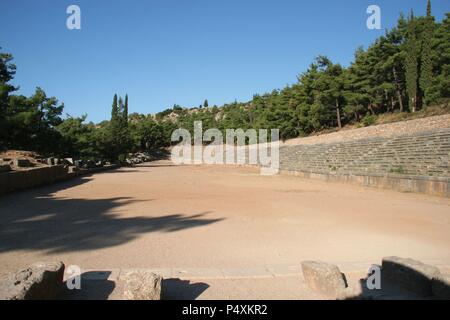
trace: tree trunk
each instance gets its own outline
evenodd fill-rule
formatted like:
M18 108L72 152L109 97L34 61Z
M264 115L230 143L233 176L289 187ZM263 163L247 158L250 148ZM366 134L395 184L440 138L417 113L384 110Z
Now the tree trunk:
M389 98L389 96L387 91L385 88L384 92L385 98L385 102L384 100L383 106L385 106L387 111L389 111L389 101L390 103Z
M397 74L395 67L393 67L393 72L396 88L397 96L400 108L400 112L403 112L404 109L403 104L400 88L398 81Z
M340 129L342 128L341 119L340 113L338 100L336 98L336 112L337 120L338 128Z

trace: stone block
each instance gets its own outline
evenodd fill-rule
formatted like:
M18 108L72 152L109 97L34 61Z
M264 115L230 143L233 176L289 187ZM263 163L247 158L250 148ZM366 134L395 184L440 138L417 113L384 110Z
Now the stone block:
M346 289L347 285L344 274L340 271L338 267L334 265L318 261L303 261L301 264L302 268L303 276L309 288L316 292L321 294L330 298L337 298L341 296L343 291Z
M64 266L63 262L53 262L49 263L37 263L32 265L27 268L16 273L7 274L0 277L0 300L40 300L53 299L57 298L63 288Z
M432 295L432 279L440 275L439 269L433 266L422 263L422 262L407 258L394 257L386 257L382 259L382 276L391 281L392 283L417 294L424 297L428 297Z
M79 168L75 166L69 166L68 169L68 173L71 174L75 173L79 171Z
M124 299L129 300L161 300L161 289L162 277L154 273L147 271L132 271L120 277L125 280L124 293Z

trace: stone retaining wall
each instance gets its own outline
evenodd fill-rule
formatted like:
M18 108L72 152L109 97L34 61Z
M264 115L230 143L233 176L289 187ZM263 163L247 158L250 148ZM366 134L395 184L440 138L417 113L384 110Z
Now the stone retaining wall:
M49 166L25 169L27 170L13 171L0 173L0 195L15 191L26 189L38 186L45 185L83 175L97 172L107 170L118 168L118 165L112 165L103 167L88 169L82 169L75 171L71 170L67 167L62 165L58 165L54 166Z
M373 137L357 140L284 146L280 148L280 168L282 172L308 178L315 178L327 181L343 182L366 186L390 189L405 192L413 192L446 197L450 197L450 128L440 128L407 135L398 135L390 137Z
M403 192L420 193L442 197L450 197L450 178L444 177L412 176L365 174L367 175L360 174L356 175L350 174L341 174L319 173L297 171L285 170L281 170L280 174L287 174L305 178L319 179L330 182L346 183L363 186L384 189L388 189Z

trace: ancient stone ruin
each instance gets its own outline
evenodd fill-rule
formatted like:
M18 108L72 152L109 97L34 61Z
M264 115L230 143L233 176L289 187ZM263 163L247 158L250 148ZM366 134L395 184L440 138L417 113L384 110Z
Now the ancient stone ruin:
M379 289L368 288L366 284L367 277L360 279L359 286L349 285L346 275L335 265L319 261L305 261L301 263L302 276L298 278L292 277L292 281L303 281L310 292L307 297L333 300L362 299L419 299L446 300L450 299L450 274L443 273L436 267L409 258L391 257L384 257L380 266L381 274L381 285ZM58 299L73 299L64 280L64 264L60 262L52 262L48 263L37 263L15 273L0 276L0 300L35 300ZM132 300L161 300L163 288L163 277L151 271L141 269L122 272L115 286L120 292L115 295L115 299ZM88 281L91 285L84 287L84 291L95 290L101 283L100 278L91 278L86 273L82 281ZM85 297L92 298L96 296L85 292ZM71 278L65 280L70 283ZM303 290L299 284L299 290Z

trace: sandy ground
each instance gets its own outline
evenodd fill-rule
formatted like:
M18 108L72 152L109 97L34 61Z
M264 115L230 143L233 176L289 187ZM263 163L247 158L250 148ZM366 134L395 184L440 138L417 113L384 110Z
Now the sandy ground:
M68 265L78 265L83 269L111 270L125 268L146 268L170 270L184 270L200 276L207 276L217 270L249 278L257 275L260 269L275 266L282 273L289 266L298 266L301 260L321 260L338 264L341 268L380 262L383 256L395 255L413 258L438 265L450 265L450 199L330 183L289 176L260 176L258 169L246 167L202 166L173 166L168 162L159 162L78 178L70 181L0 197L0 267L3 272L16 270L36 261L49 260L62 260Z

